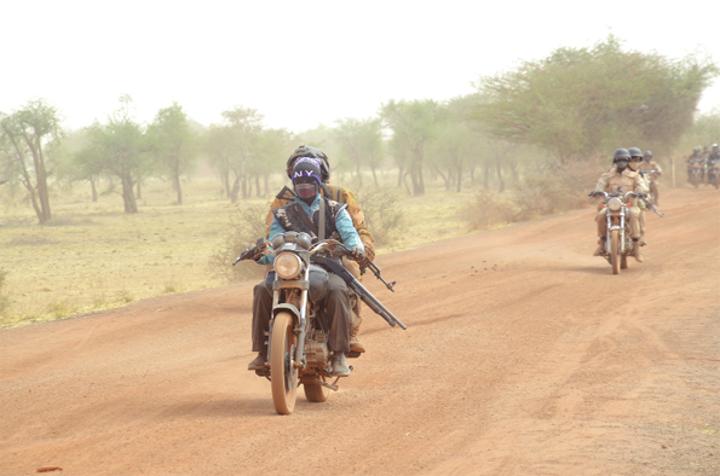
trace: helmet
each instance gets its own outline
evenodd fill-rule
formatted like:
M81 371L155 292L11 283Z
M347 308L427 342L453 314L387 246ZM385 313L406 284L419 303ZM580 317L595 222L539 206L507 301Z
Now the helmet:
M644 160L648 161L652 159L653 158L653 154L651 150L646 150L643 156Z
M642 150L638 147L630 147L627 151L632 158L638 157L642 158L643 156Z
M320 174L324 183L328 181L330 174L330 168L328 158L324 152L317 148L305 145L301 145L296 148L287 160L286 169L288 177L292 179L293 166L296 160L301 157L308 157L316 159L319 161L320 169Z
M715 143L712 145L712 149L716 150L717 148L718 150L718 145L719 144Z
M628 150L623 148L617 148L613 156L613 161L614 163L620 160L629 161L630 157L631 158L630 154Z
M695 146L693 149L693 153L700 153L702 151L702 147L700 146Z

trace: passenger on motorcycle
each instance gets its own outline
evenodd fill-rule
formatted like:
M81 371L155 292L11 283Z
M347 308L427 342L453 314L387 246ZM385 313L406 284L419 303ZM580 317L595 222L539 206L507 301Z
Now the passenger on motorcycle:
M288 177L292 179L292 171L295 161L302 157L316 158L320 162L322 183L319 193L341 204L346 204L348 212L364 246L366 259L373 262L375 256L374 249L374 239L369 231L360 205L353 193L345 188L330 184L330 166L328 156L322 151L312 146L302 145L295 149L288 159L286 169ZM270 227L273 221L274 211L290 203L295 198L295 192L285 186L276 196L266 217L266 233L270 233ZM359 300L353 299L353 314L350 345L352 352L362 353L366 350L358 338L361 321ZM354 262L345 261L345 265L356 278L360 279L360 270L358 264Z
M720 148L717 143L713 144L710 152L706 160L707 164L707 168L709 169L719 164L720 164Z
M640 175L641 189L643 193L649 194L651 186L650 178L640 173L644 162L644 155L642 151L639 147L630 147L628 150L630 157L628 168ZM646 205L643 200L638 200L640 234L640 246L646 246L645 235L645 215Z
M631 157L627 149L620 148L615 151L613 158L614 169L601 175L596 184L595 192L629 192L644 193L639 174L628 168ZM637 203L637 199L628 208L628 220L630 227L630 235L634 244L632 254L638 261L642 261L639 250L639 241L641 236L639 220L640 210ZM605 206L600 206L596 216L598 239L598 247L595 252L594 256L601 256L605 254L606 229L607 225L605 216L606 212Z
M359 235L353 224L345 206L324 196L320 192L322 185L321 166L317 158L301 157L295 161L291 171L294 193L293 199L285 206L274 211L269 234L270 242L277 235L290 231L303 232L316 236L321 234L320 229L324 228L327 237L335 235L362 260L364 253L364 247ZM346 359L346 353L350 352L350 344L351 310L347 286L343 280L336 275L329 273L329 278L325 286L324 298L317 303L323 311L329 329L328 346L334 353L332 366L334 375L347 376L350 372ZM249 370L264 370L267 357L266 336L272 312L272 287L274 276L270 272L266 279L254 287L252 336L253 344L252 350L259 354L248 366ZM261 264L271 264L273 255L265 255L257 261ZM322 214L326 225L321 227ZM324 200L324 207L320 206Z
M643 161L640 167L640 171L649 183L650 193L652 197L652 202L657 206L659 206L659 197L658 178L663 174L662 169L658 163L653 160L653 152L647 149L643 155Z

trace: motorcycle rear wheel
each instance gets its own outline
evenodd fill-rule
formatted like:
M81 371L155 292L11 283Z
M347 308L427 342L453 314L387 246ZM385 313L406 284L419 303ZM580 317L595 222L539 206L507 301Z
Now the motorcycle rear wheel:
M293 330L293 318L289 312L279 312L275 317L272 329L270 355L271 387L274 406L277 413L285 415L292 413L295 405L299 380L298 369L293 365L295 344L296 339Z
M613 275L619 274L620 270L620 261L619 238L619 230L612 230L610 238L610 259L612 270Z

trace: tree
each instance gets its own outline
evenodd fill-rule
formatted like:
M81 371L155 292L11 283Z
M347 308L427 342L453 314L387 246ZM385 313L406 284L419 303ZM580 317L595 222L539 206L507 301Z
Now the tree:
M370 167L375 185L378 185L376 171L382 160L382 144L381 123L380 119L367 119L363 120L353 119L344 119L338 123L334 133L343 156L348 159L354 167L359 186L362 186L362 174L361 170L363 166Z
M226 124L211 126L206 136L205 147L211 158L211 162L218 169L227 195L234 204L241 192L243 198L248 198L250 190L251 161L260 160L258 153L258 143L261 130L261 117L258 112L252 109L239 107L222 112ZM232 174L232 186L230 183Z
M425 191L425 184L423 170L423 165L427 143L436 135L435 124L439 110L439 106L434 100L417 101L391 101L382 107L381 114L387 126L391 128L393 133L391 144L395 159L399 169L399 184L407 175L411 178L413 195L422 195Z
M701 64L692 59L674 62L658 55L623 51L618 41L612 37L590 49L560 48L544 60L524 63L515 71L484 79L479 83L474 116L492 134L507 141L536 145L553 153L560 163L603 155L620 145L634 143L669 149L692 123L693 114L702 91L718 71L713 64Z
M186 115L179 104L175 103L171 106L163 109L158 112L154 121L149 127L147 132L149 147L159 160L161 167L170 176L176 195L176 203L180 206L183 202L183 198L181 182L181 176L188 172L196 156L196 140Z
M147 141L140 126L130 118L129 110L130 98L126 96L121 99L121 108L115 112L106 125L95 125L88 129L90 139L88 148L85 152L85 156L104 172L119 178L122 186L122 194L125 213L137 213L138 209L134 187L139 179L149 169L149 156L147 152Z
M45 150L48 142L59 137L60 133L59 121L56 110L42 101L38 100L29 103L23 108L8 116L0 116L0 140L6 150L6 155L13 159L15 164L13 168L19 175L20 180L27 191L32 205L40 224L47 223L52 217L48 185L48 173Z
M87 181L90 186L91 198L94 203L98 198L97 184L102 172L102 151L97 145L91 142L90 127L80 130L66 133L62 139L51 143L47 153L52 159L58 178L69 182L82 181Z

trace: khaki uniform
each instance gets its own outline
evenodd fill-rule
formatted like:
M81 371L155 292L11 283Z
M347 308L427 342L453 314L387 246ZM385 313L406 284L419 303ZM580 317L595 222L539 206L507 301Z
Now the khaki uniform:
M605 173L599 178L594 191L605 192L627 192L631 191L639 193L646 193L645 187L639 174L629 169L625 169L622 173L618 173L617 169L614 168L610 171ZM632 204L628 209L628 219L630 227L630 234L633 239L639 239L641 235L640 221L639 223L641 211L638 205L639 200L634 200ZM606 211L606 207L601 207L596 216L598 237L604 238L607 230L607 225L605 215Z
M365 254L370 261L373 261L375 257L374 244L373 238L366 225L364 215L358 202L354 195L349 191L341 187L325 184L321 193L328 196L331 200L347 205L347 210L349 214L365 248ZM284 187L271 204L271 209L268 213L266 219L266 235L269 231L273 220L273 215L272 211L285 206L294 198L294 192L287 187Z
M649 191L652 197L653 202L657 205L659 204L659 193L657 181L658 177L662 174L662 170L658 163L652 160L648 162L643 161L640 166L640 171L647 172L655 169L655 173L646 173L644 177L648 184Z

